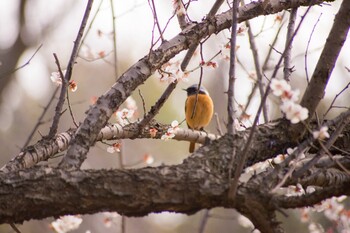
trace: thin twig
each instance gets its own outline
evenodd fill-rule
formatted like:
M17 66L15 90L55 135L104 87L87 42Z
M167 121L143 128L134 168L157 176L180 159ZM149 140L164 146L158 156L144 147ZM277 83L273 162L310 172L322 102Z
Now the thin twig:
M140 89L138 89L138 92L142 102L143 110L143 116L145 119L146 115L146 107L145 100L142 94Z
M32 60L41 48L43 45L44 44L40 44L38 48L37 48L33 54L28 60L28 61L24 63L24 64L20 66L15 68L15 69L8 71L3 72L5 73L0 74L0 78L6 77L7 76L13 73L14 73L20 69L24 68L25 66L29 65Z
M71 78L74 65L79 51L79 47L89 15L91 11L93 0L89 0L87 4L86 8L80 27L76 38L74 42L74 46L71 55L67 68L67 70L64 77L62 75L62 86L60 94L59 100L56 106L54 119L48 135L49 138L53 138L57 131L58 126L60 118L60 114L62 110L64 102L65 102L65 96L68 88L68 84ZM58 62L58 58L57 60L55 56L57 66L60 66Z
M117 44L116 27L116 19L115 15L114 8L113 0L110 0L111 10L112 18L113 36L113 40L114 58L114 75L116 79L118 76L118 65L117 60L118 56L117 51Z
M269 50L264 61L262 68L262 73L266 73L265 72L268 68L268 63L271 57L272 51L274 49L272 49L276 44L278 40L279 36L280 33L284 25L284 23L281 23L281 24L277 31L274 39L269 48ZM282 18L283 20L284 14L283 12Z
M23 146L21 150L22 151L28 146L30 142L33 137L34 133L36 132L38 128L42 123L42 121L47 111L51 105L53 101L54 100L57 93L60 88L58 87L57 86L53 93L49 101L45 107L44 107L43 111L37 121L37 122L33 128L31 132Z
M63 72L62 72L59 60L56 54L54 52L53 57L54 55L56 66L57 64L59 74L62 82L61 85L61 89L58 102L55 109L55 113L52 124L49 131L48 136L49 139L53 138L57 132L58 125L61 114L63 107L64 102L65 100L65 96L67 92L68 82L65 78Z
M228 117L227 128L227 132L232 135L235 133L234 122L235 111L234 102L234 86L236 77L235 76L235 72L236 64L235 66L236 54L235 50L236 48L237 26L237 19L239 0L234 0L232 10L232 18L231 37L230 46L231 44L230 53L230 61L229 78L227 95L228 97L227 107Z
M227 96L228 96L227 107L228 116L227 129L227 133L233 135L235 134L234 119L235 115L234 98L234 91L235 79L236 79L235 75L235 71L236 65L235 66L236 54L235 50L236 48L237 26L237 17L239 4L239 0L234 0L232 8L232 20L231 35L230 61L229 78ZM234 200L235 195L236 194L232 193L236 191L232 187L232 170L236 152L234 146L233 149L229 166L229 176L230 186L228 194L228 198L232 201Z
M156 9L155 7L154 0L148 0L149 4L150 7L153 14L154 22L157 27L159 33L160 39L161 37L162 42L164 42L163 32L162 32L159 22L157 15Z
M295 22L297 14L298 8L292 8L290 12L290 16L288 26L286 38L285 48L284 65L284 70L283 68L284 75L284 79L289 82L289 78L292 72L293 67L292 69L290 62L291 61L292 43L292 37L294 32Z
M73 123L75 126L76 127L78 127L79 126L76 121L74 115L70 102L69 94L69 90L67 88L66 95L67 103L70 115L72 119ZM62 72L61 69L60 72Z
M336 94L331 103L329 107L326 111L323 116L323 120L324 120L326 116L329 112L334 106L333 104L334 104L336 100L345 90L349 88L350 84L350 82L348 82L348 83L340 92Z
M242 111L240 115L240 118L246 114L250 104L252 103L253 98L255 94L255 92L258 86L258 82L256 80L253 85L249 95L247 99L245 106L244 104L244 109ZM249 77L251 75L247 69L237 56L237 62L245 72Z
M9 224L13 230L17 233L21 233L21 232L14 223L11 223Z
M150 122L159 111L162 106L163 106L165 102L169 97L173 90L175 89L178 82L179 81L175 81L175 82L170 83L162 95L155 104L156 105L153 105L147 114L141 121L138 125L139 127L139 129L141 129Z
M217 128L217 130L220 136L224 135L223 134L223 133L220 122L219 118L218 113L216 113L214 114Z
M194 117L196 110L198 101L198 97L200 89L202 84L203 72L203 66L201 66L200 69L200 75L198 84L197 88L196 97L192 112L191 117L192 118ZM200 43L200 51L201 61L204 61L203 50L203 43Z
M95 13L92 18L86 30L86 32L83 37L79 46L78 52L79 50L80 52L82 45L84 45L85 40L87 37L89 33L92 28L93 23L94 23L96 18L98 14L101 9L101 6L103 2L103 0L100 0L100 2Z
M322 15L322 13L321 13L318 18L315 24L314 25L309 38L307 44L306 50L304 54L304 60L305 68L306 80L308 84L310 81L308 71L307 57L308 55L309 47L313 34L318 23L319 22Z
M209 212L211 211L207 209L205 211L204 209L204 214L201 220L198 233L204 233L205 227L210 216Z
M261 71L261 67L260 65L258 51L256 46L255 41L252 30L249 20L248 20L245 22L248 29L248 34L250 46L252 52L255 68L256 73L257 77L257 86L259 87L260 95L261 99L264 94L263 80L263 76ZM267 107L265 102L263 108L263 113L264 121L266 122L270 121L268 119Z

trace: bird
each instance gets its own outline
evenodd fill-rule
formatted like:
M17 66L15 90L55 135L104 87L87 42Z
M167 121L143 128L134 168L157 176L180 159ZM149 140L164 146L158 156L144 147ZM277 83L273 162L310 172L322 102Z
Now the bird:
M183 89L187 92L187 98L185 102L185 113L186 121L188 128L195 130L199 130L204 131L204 127L206 127L210 122L213 116L214 108L213 102L207 90L202 86L200 86L198 91L198 84L190 85L187 89ZM195 142L190 142L189 152L193 154L195 147Z

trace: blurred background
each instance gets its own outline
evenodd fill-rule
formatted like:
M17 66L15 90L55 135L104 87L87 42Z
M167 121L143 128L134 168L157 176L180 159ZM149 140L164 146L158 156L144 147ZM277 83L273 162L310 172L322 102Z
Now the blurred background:
M67 0L32 0L28 1L12 0L0 0L0 130L1 166L19 153L56 87L49 77L58 70L52 53L57 54L63 69L67 66L75 39L87 4L86 0L73 1ZM152 35L154 20L149 1L144 0L124 1L119 0L105 1L95 0L90 16L86 33L73 72L72 78L77 84L78 90L68 93L75 118L79 123L84 119L86 111L96 98L107 91L121 74L150 51L152 40L160 37L156 29ZM156 166L162 164L178 164L188 156L188 143L175 141L147 140L122 140L122 153L107 153L107 145L98 142L90 151L83 168L119 168L121 155L124 167ZM312 8L293 43L292 62L294 69L291 78L292 87L303 91L307 84L305 64L310 78L321 52L340 2L336 2L329 5L317 6ZM229 40L230 31L226 30L210 37L202 46L202 51L205 62L210 60L217 64L218 68L203 67L203 84L209 90L214 102L219 124L225 130L226 118L226 95L229 63L221 54L215 56ZM284 48L289 12L259 17L250 21L258 49L260 64L263 64L277 31L282 28L264 73L268 79ZM126 232L197 232L206 212L202 211L192 216L170 213L154 214L141 218L125 218ZM238 62L236 88L236 97L237 104L244 106L256 80L256 75L245 24L242 22L237 40L237 52ZM170 123L174 120L184 121L184 102L187 94L182 89L199 81L200 73L198 66L201 60L198 49L187 70L195 70L189 74L187 82L180 82L178 86L156 118L161 123ZM244 227L244 222L235 211L217 208L211 211L204 232L251 232L251 227ZM321 117L336 94L345 87L350 80L349 73L344 67L350 67L348 42L342 50L324 101L319 109ZM155 103L169 83L161 80L155 75L151 77L132 94L137 106L134 121L143 116L142 97L147 110ZM174 10L172 5L173 1L162 1L154 0L161 29L167 25L163 35L165 39L169 40L180 32L176 17L172 18ZM106 216L102 214L83 216L83 222L80 228L72 232L120 232L120 216L114 217L111 225L107 224ZM188 12L189 18L193 21L201 21L209 11L214 1L194 1L189 5ZM53 219L26 222L18 227L24 232L53 232L49 224ZM33 138L30 144L37 142L42 136L47 134L54 114L56 99L49 109ZM307 224L294 224L300 222L300 213L291 211L289 217L281 217L281 221L286 223L288 230L300 232L307 230ZM257 91L249 109L244 124L249 127L260 99ZM67 110L62 116L58 131L62 132L74 126L70 115ZM274 119L281 116L276 99L270 98L269 103L269 118ZM337 100L336 105L343 106L347 104L348 92L344 92ZM218 126L214 119L206 131L217 133ZM113 13L115 18L116 51L114 51L113 28ZM180 53L171 62L181 62L185 53ZM1 225L0 232L13 232L9 226ZM298 10L297 24L304 13L306 8ZM337 114L337 110L332 110L326 117L330 118ZM225 3L219 12L227 10L229 6ZM48 161L49 164L55 164L60 158ZM109 122L116 122L114 115ZM308 46L308 55L304 56ZM117 63L113 63L116 55ZM237 114L241 113L239 107ZM187 127L183 124L179 127Z

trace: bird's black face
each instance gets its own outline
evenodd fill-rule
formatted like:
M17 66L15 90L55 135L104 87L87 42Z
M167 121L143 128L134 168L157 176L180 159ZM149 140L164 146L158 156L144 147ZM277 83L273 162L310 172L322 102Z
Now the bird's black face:
M191 86L186 89L187 95L188 96L197 94L198 86L199 85L195 84ZM206 95L208 94L207 90L203 87L201 86L199 90L198 94L206 94Z

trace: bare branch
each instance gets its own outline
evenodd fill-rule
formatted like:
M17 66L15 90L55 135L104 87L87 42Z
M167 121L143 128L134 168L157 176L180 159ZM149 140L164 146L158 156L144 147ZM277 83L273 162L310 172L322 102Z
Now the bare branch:
M38 48L34 51L33 55L22 65L18 67L15 68L15 69L8 71L5 72L0 74L0 79L9 75L16 72L17 71L21 69L30 64L30 63L35 56L39 51L42 48L43 44L40 44Z
M247 20L246 23L246 25L248 29L248 34L250 46L252 53L254 61L255 69L257 77L257 85L259 88L261 99L264 95L264 93L263 76L261 71L261 67L260 65L258 51L255 42L254 35L253 35L251 26L249 20ZM264 103L263 108L263 113L264 121L266 122L270 121L268 119L267 108L266 103ZM252 91L252 96L254 92L255 91Z
M58 126L61 115L62 110L65 99L65 96L68 88L68 84L71 78L72 73L74 64L79 51L79 48L80 44L89 15L92 7L93 1L94 0L89 0L87 4L86 8L80 27L76 38L74 42L74 46L71 55L64 78L62 77L62 86L60 94L59 100L56 106L56 113L54 117L50 131L48 135L49 138L53 138L57 131Z
M305 70L306 80L308 84L310 81L308 71L308 66L307 59L309 48L309 47L313 34L318 23L319 22L322 15L322 13L321 13L318 18L315 24L314 25L309 37L305 53L304 63L305 65Z
M291 9L288 27L285 46L286 46L285 50L284 63L284 70L283 68L284 75L284 79L288 81L289 81L289 78L292 72L293 67L291 67L290 60L291 60L292 44L296 17L297 16L298 8L294 8L292 9Z
M49 101L45 107L44 108L41 114L31 132L23 146L21 150L22 153L24 150L29 144L34 135L38 128L42 123L44 117L47 111L51 105L55 97L59 90L59 86L58 88L57 86L53 93Z

